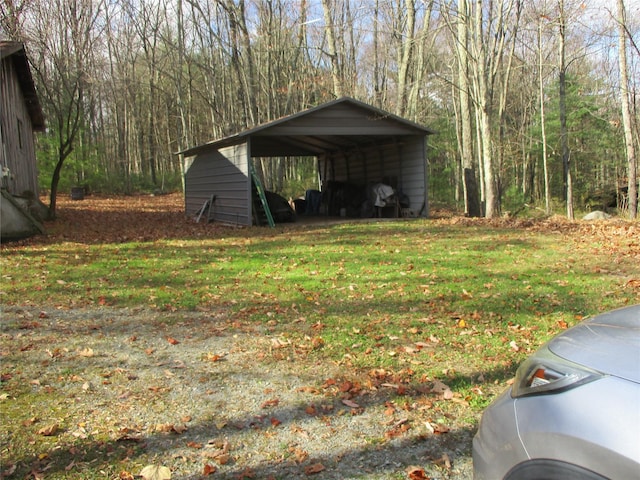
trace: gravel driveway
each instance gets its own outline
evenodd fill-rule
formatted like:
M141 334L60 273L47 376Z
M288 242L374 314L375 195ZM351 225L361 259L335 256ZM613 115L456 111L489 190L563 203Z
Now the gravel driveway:
M113 447L132 442L141 453L121 461L136 476L146 464L170 467L174 479L218 478L223 479L253 478L378 479L426 478L463 480L472 478L470 452L473 430L439 414L438 405L443 395L432 385L419 392L398 396L397 386L375 378L380 372L354 374L346 364L303 360L295 343L265 326L257 328L228 321L223 313L197 312L179 314L103 307L95 309L48 309L5 308L2 312L3 330L1 335L2 385L0 405L5 413L19 409L25 410L22 422L2 422L2 463L7 474L34 463L61 479L66 472L93 471L91 462L63 464L54 453L39 459L47 426L55 426L55 432L46 438L53 451L73 454L78 444L105 451L95 462L100 464L119 451ZM24 388L47 395L41 404L25 404ZM24 439L26 435L34 447L31 453L15 446Z

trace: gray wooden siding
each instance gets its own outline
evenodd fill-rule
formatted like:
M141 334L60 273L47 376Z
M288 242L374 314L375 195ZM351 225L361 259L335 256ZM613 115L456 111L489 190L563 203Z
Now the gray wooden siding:
M10 172L10 176L2 178L2 186L7 188L10 193L18 195L28 190L38 195L37 172L32 122L26 106L23 93L20 87L12 56L2 58L0 76L0 164Z
M426 195L426 178L425 137L402 137L398 142L350 152L320 157L320 172L323 182L330 180L352 183L361 186L370 185L381 182L387 182L408 196L410 200L410 208L417 213L421 211ZM423 215L427 213L426 206Z
M197 155L185 175L185 199L186 213L193 216L212 195L216 196L212 212L211 219L217 222L244 225L251 225L253 221L252 217L251 192L248 168L248 147L246 143Z

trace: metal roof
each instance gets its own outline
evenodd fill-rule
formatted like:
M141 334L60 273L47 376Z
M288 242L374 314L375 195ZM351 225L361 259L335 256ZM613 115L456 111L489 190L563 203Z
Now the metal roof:
M382 144L398 140L401 136L425 136L436 133L425 127L349 97L343 97L315 107L255 127L236 134L184 150L178 153L188 157L249 141L252 157L287 156L316 156L325 152L342 151L356 149L361 146Z

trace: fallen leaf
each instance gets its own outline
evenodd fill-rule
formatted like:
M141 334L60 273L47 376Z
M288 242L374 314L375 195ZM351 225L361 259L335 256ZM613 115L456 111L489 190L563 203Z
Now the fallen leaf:
M32 425L38 421L38 418L36 417L32 417L28 419L23 421L22 424L25 427L31 426Z
M94 356L94 352L90 347L89 349L88 347L78 351L78 354L79 356L89 358Z
M179 341L172 337L168 337L166 338L169 343L173 345L176 345L180 343Z
M442 394L444 399L445 399L449 400L453 398L453 393L449 387L445 384L442 382L438 380L434 380L432 390L435 393Z
M347 381L344 381L340 386L339 390L342 392L347 392L353 388L353 384L351 382Z
M352 408L360 408L359 404L347 399L343 399L342 402L343 404Z
M432 424L433 430L435 434L440 434L447 433L451 430L447 426L439 423L434 423L436 424Z
M325 470L325 467L320 463L316 463L305 467L305 474L307 475L311 475L319 473Z
M186 425L182 424L174 424L169 423L165 424L157 424L155 427L156 432L161 433L174 433L181 434L185 433L188 429Z
M425 422L425 427L426 425L427 430L430 434L434 434L435 432L435 430L433 426L429 421Z
M202 457L214 460L218 465L225 465L231 460L231 456L229 455L230 445L228 441L214 440L208 442L207 449L202 453ZM215 450L210 450L211 446L215 448Z
M208 353L206 357L207 362L208 361L215 362L221 361L224 357L224 356L225 355Z
M209 464L206 464L203 469L203 475L207 476L212 474L216 472L217 468L217 467L214 466Z
M276 418L274 417L273 416L270 420L271 425L275 427L279 426L282 422Z
M426 475L426 474L425 470L423 468L415 466L411 466L406 469L407 477L410 480L428 480L431 478Z
M261 408L264 409L277 406L279 404L279 400L278 398L274 398L266 401L261 405Z
M452 466L452 463L450 458L448 454L444 453L441 458L434 461L434 463L447 469L448 470L450 470Z
M181 425L174 425L172 429L172 431L178 434L182 434L188 430L187 426L183 424Z
M167 480L171 479L171 472L169 468L164 466L160 466L148 465L140 472L140 476L145 480Z
M389 439L397 438L407 432L411 427L407 420L408 419L403 419L395 424L392 428L385 433L385 437Z
M56 424L53 424L46 426L38 430L38 434L45 436L52 436L56 434L58 430L59 426Z
M272 347L277 349L286 347L286 346L290 344L290 341L285 341L278 338L273 338L271 339L272 345Z

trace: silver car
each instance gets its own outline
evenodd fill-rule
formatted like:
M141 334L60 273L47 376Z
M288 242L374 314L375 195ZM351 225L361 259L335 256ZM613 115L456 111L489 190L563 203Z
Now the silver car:
M552 339L520 366L512 386L492 403L483 414L479 429L473 441L474 479L480 480L565 480L640 479L640 305L609 312L584 321Z

